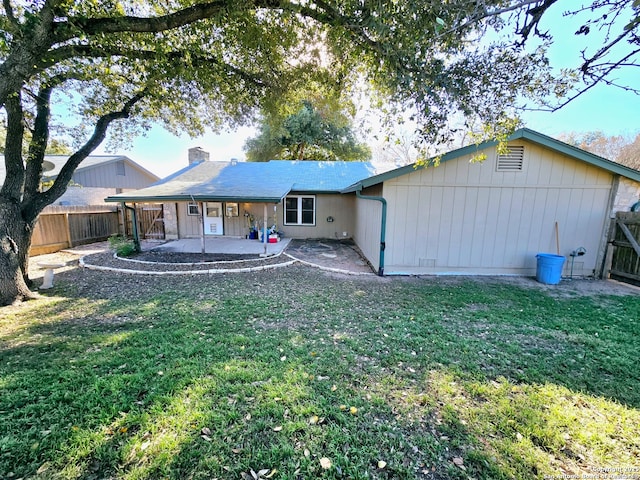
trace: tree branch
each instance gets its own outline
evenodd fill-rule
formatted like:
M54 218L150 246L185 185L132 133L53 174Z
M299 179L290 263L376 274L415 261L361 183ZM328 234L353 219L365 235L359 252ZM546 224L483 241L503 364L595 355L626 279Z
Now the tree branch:
M49 136L50 106L50 100L52 92L55 86L63 81L62 79L55 79L47 85L43 85L39 93L36 97L36 106L37 110L32 137L27 155L26 170L24 185L23 203L28 203L32 197L38 193L39 188L43 171L43 163Z
M59 62L59 61L78 57L89 58L123 57L133 59L148 60L157 62L159 54L153 50L127 49L116 47L94 47L90 45L81 45L79 46L66 46L55 49L47 62L40 63L38 67L46 68ZM243 70L227 63L222 62L216 57L197 55L189 51L191 62L196 66L205 67L211 64L215 64L223 68L228 72L238 76L244 80L260 87L265 87L269 85L262 77ZM162 52L161 55L167 56L168 60L181 61L185 58L185 52L175 51L170 52Z
M557 0L545 0L542 4L532 8L527 11L527 15L531 15L532 17L527 23L525 20L525 24L523 27L518 33L522 38L520 44L523 45L529 37L531 30L535 29L536 34L539 34L537 27L543 15Z
M14 14L12 4L11 6L10 0L3 0L3 5L5 12L6 17L9 25L11 25L13 32L19 31L20 26Z
M57 41L64 41L75 37L78 29L85 35L105 34L126 32L147 33L157 33L184 26L199 20L210 18L221 12L226 8L236 3L230 0L217 0L210 2L197 4L166 15L155 17L143 17L127 16L103 18L69 17L65 22L56 22L54 25ZM262 3L274 3L266 1Z
M88 156L101 144L105 137L109 126L115 120L128 118L134 105L146 96L146 90L142 90L127 101L121 110L115 112L111 112L100 117L96 123L93 134L85 144L73 154L69 158L58 175L52 187L46 191L36 195L28 202L23 205L22 211L25 221L29 221L37 217L44 207L51 204L65 192L68 184L71 180L76 169L83 160Z
M625 30L623 33L597 51L596 53L589 58L585 58L585 62L583 64L580 68L583 74L587 74L589 68L593 63L601 58L617 44L630 34L632 33L632 30ZM630 57L628 55L625 59Z
M19 202L22 191L24 178L24 166L22 156L22 145L24 134L24 113L22 109L20 93L8 97L5 106L7 117L7 127L4 158L6 175L4 183L0 191L0 196L14 202Z

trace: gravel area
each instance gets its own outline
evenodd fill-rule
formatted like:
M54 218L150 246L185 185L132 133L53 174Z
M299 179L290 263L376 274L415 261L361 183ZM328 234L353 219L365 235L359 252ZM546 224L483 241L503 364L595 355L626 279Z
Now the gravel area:
M219 261L212 261L198 262L199 254L167 253L151 255L145 254L131 259L114 257L112 251L85 256L83 262L86 267L105 267L126 270L133 270L143 272L185 272L198 271L250 269L264 267L270 267L283 264L290 264L294 260L284 255L251 260ZM141 259L155 258L156 262Z
M200 254L166 254L161 260L171 264L133 262L129 260L114 258L106 242L76 247L55 253L31 257L29 270L30 278L36 281L36 285L40 285L45 269L38 264L48 262L60 262L66 265L55 270L56 276L77 278L82 284L82 271L95 267L103 267L140 272L212 273L223 270L275 268L266 272L274 275L288 275L299 274L303 271L320 271L297 262L284 253L278 256L240 261L223 261L202 263L195 265L176 262L202 258ZM640 295L640 288L610 280L605 281L590 279L563 279L559 285L543 285L528 277L492 277L472 276L468 277L452 276L412 277L379 277L371 275L362 278L383 282L402 281L416 282L431 281L435 283L455 285L465 281L490 282L506 283L537 290L557 297L574 297L598 295ZM359 265L361 259L347 242L334 242L330 251L325 249L327 242L322 242L320 249L312 244L301 243L293 245L287 252L304 261L344 270L356 267L364 269L369 266ZM83 257L84 264L92 266L86 269L79 268L79 260ZM139 275L139 282L146 282L150 275ZM336 272L321 272L326 276L332 277ZM335 259L330 257L339 251L341 255ZM280 265L287 265L287 268L276 268ZM140 257L144 258L156 258L160 261L160 257ZM343 249L336 251L336 245ZM326 256L327 250L332 254ZM345 276L338 273L339 278Z

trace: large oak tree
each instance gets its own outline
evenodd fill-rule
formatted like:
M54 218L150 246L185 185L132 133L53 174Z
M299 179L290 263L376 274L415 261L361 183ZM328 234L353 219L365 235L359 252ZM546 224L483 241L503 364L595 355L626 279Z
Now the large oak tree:
M27 263L32 230L40 212L63 193L75 169L109 134L135 134L157 121L173 131L203 132L205 128L248 122L254 110L276 110L284 92L311 82L339 83L346 88L364 82L380 96L393 122L394 112L410 109L424 141L437 141L447 136L447 119L455 112L476 116L489 125L513 125L503 121L523 97L537 99L552 94L567 97L569 84L552 76L543 49L527 53L522 44L533 35L546 36L538 27L546 11L558 0L376 0L246 0L166 0L158 3L129 0L2 0L0 20L0 111L6 123L5 163L6 179L0 189L0 305L30 297ZM589 35L599 27L617 21L621 29L610 28L601 48L585 57L579 73L587 86L606 78L611 70L634 62L638 44L638 0L593 0L593 6L610 14L594 13L579 35ZM76 130L77 146L49 190L39 191L43 158L50 134L52 109L62 103L83 119ZM483 38L486 29L513 29L509 40L490 42ZM29 130L29 151L23 156L22 144ZM628 44L629 52L618 55L618 46Z

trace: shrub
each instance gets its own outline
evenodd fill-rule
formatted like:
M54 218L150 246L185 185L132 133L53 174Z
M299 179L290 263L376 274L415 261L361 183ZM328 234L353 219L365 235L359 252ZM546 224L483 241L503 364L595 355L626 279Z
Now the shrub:
M127 257L136 252L135 243L131 240L121 235L111 235L109 239L110 248L116 252L117 256L123 257Z

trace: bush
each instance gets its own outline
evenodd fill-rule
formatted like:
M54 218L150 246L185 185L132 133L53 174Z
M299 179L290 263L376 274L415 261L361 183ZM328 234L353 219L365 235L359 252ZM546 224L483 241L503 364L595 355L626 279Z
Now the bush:
M111 235L109 239L110 248L116 252L117 256L122 257L126 257L136 252L135 243L131 240L123 236L119 235Z

